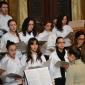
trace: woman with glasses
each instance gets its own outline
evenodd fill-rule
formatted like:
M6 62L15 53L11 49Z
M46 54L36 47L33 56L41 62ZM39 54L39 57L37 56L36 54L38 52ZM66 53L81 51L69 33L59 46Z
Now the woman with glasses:
M81 31L79 31L75 33L75 36L74 41L71 47L72 48L76 49L78 52L77 53L79 59L80 57L82 49L84 49L85 41L85 33Z
M27 17L24 21L22 25L22 32L19 33L19 34L21 41L22 41L27 44L30 38L31 38L36 36L36 31L35 27L36 23L35 25L35 20L31 18L29 18Z
M68 65L64 65L60 66L62 65L56 66L56 62L57 64L60 60L60 62L63 61L67 61L68 63L67 52L64 47L64 44L65 42L63 37L58 37L56 40L56 49L50 56L51 61L50 64L50 70L51 76L55 84L56 85L65 85L65 69L69 68L68 67Z

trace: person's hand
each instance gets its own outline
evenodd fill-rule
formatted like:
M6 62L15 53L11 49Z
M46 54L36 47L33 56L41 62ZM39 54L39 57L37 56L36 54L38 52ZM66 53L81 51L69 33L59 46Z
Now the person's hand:
M66 69L64 70L68 69L69 65L70 64L65 64L62 66Z
M52 81L52 85L55 85L55 81Z
M18 84L23 84L23 79L19 78L17 78L16 81Z

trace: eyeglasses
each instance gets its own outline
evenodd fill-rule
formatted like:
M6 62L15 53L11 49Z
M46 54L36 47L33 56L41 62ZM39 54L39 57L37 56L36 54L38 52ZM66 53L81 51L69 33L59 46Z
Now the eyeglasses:
M85 38L79 38L79 40L85 40Z
M58 44L64 44L66 42L58 42Z

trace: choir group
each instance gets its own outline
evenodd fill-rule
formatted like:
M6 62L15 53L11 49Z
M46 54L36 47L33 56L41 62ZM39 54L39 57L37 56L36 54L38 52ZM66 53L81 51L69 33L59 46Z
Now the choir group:
M48 68L50 76L52 81L52 85L85 85L85 72L84 74L85 68L85 51L84 53L85 47L85 33L82 31L78 31L75 33L72 28L72 27L69 26L68 17L66 16L60 16L56 18L52 21L48 19L43 22L42 27L40 30L41 31L37 31L36 25L36 21L33 18L27 17L23 22L21 31L19 33L16 21L12 17L8 15L7 10L8 12L8 6L7 2L0 2L0 54L4 53L5 54L0 60L0 85L28 85L29 83L29 82L27 83L25 76L24 71L29 69L33 67L42 67L44 63L50 61L49 64ZM12 74L16 74L16 78L15 76L14 78ZM73 33L74 35L70 37ZM10 77L10 73L12 76L12 77ZM1 54L0 58L2 56ZM72 39L70 38L73 37Z

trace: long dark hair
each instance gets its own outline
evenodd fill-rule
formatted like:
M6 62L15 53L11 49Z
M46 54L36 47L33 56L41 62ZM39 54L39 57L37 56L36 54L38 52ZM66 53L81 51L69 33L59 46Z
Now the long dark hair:
M33 59L31 49L31 44L32 46L35 41L37 45L38 44L37 54L37 58L36 61L39 60L42 62L41 56L42 54L40 51L39 43L37 39L35 38L30 38L28 42L27 49L27 58L26 62L28 62L30 59L32 64L33 63Z
M17 45L13 42L9 40L8 40L6 45L7 51L11 45L15 45L15 46Z
M71 55L71 54L75 55L76 60L77 59L80 59L81 56L81 52L79 50L74 47L70 47L68 51L69 54Z
M8 26L9 28L10 24L12 21L16 23L17 25L17 23L14 19L10 19L9 21L8 19ZM16 34L19 40L20 42L21 40L17 31L16 29Z
M34 23L33 31L32 31L34 36L38 35L37 34L36 29L36 23L34 19L27 17L24 21L22 25L22 31L24 36L26 36L26 34L28 27L30 21L32 20Z
M63 29L62 26L63 26L62 21L62 17L60 16L58 16L57 21L56 28L60 31L64 30Z
M81 50L81 60L85 65L85 44L84 44Z

